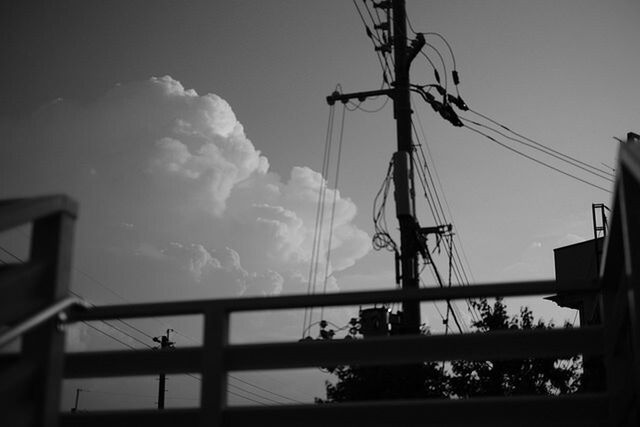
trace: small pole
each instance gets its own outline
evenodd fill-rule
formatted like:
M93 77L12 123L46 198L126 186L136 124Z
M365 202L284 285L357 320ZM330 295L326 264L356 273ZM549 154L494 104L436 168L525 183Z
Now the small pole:
M76 390L75 398L75 402L74 406L71 410L71 412L77 412L79 403L80 392L83 391L82 389L78 388Z
M160 373L159 378L158 395L157 408L160 410L164 409L165 405L166 379L166 373ZM169 340L170 336L170 332L175 331L172 329L166 329L166 335L159 337L154 337L152 341L159 343L160 345L159 349L162 351L173 347L175 343Z

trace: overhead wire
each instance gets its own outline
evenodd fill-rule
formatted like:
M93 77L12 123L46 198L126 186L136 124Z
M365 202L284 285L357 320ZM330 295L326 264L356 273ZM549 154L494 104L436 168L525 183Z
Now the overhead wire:
M449 51L451 58L453 67L452 76L457 95L460 96L459 89L459 75L457 69L457 62L455 54L453 49L451 45L447 39L441 33L432 31L428 32L419 32L415 30L411 22L409 15L407 14L406 20L409 27L410 31L417 35L418 34L422 34L425 38L429 36L434 36L439 38L446 46Z
M595 171L594 171L587 167L580 165L584 163L572 158L567 159L564 154L560 153L557 151L538 144L534 144L512 137L500 131L489 126L467 118L460 118L476 126L489 130L511 141L516 142L530 148L548 155L556 159L564 162L602 179L606 180L610 182L615 182L610 176L604 176ZM604 172L608 175L611 175L607 172Z
M383 22L377 9L374 4L375 14L378 19L374 18L367 0L363 0L363 3L371 20L379 42L383 47L390 47L391 39L387 37L382 25ZM381 49L381 54L384 59L386 69L390 76L393 76L394 59L390 49ZM387 14L387 31L391 31L391 25L389 11ZM381 31L381 34L377 33L379 27ZM388 65L390 61L391 65Z
M106 391L92 388L90 389L83 388L81 390L82 392L95 393L107 395L121 396L132 397L139 397L144 398L155 399L158 397L155 395L146 395L134 393L130 393L116 392ZM165 399L176 400L181 400L198 401L198 398L179 397L171 396L165 396Z
M425 46L431 48L436 54L439 58L441 62L442 68L443 66L444 80L444 86L445 92L448 92L448 80L447 69L445 61L443 56L440 52L438 48L433 45L429 43L425 43ZM433 64L429 59L427 54L422 50L420 52L424 57L428 59L432 66L433 66Z
M326 252L326 257L324 279L322 294L326 293L328 282L331 257L331 249L334 230L335 216L337 200L337 196L339 191L339 183L342 152L344 131L345 119L347 108L343 107L342 111L338 142L338 148L335 171L333 197L332 203L328 237L328 242ZM320 315L321 321L323 318L325 307L321 307Z
M391 69L384 51L381 53L377 48L376 43L381 46L385 44L381 39L375 27L375 21L372 19L374 30L372 31L359 6L356 0L351 0L365 29L367 35L373 43L377 58L383 72L383 84L389 85L393 79ZM368 9L366 1L364 3L365 7Z
M319 249L318 244L320 237L322 218L324 211L325 177L327 172L330 156L333 132L333 124L335 112L335 106L330 104L329 111L329 115L326 132L320 181L320 186L316 206L316 213L315 217L314 230L307 287L307 294L312 294L315 290L315 285L314 283L316 274L318 253ZM304 311L302 329L302 338L304 338L304 334L308 324L312 323L312 308L306 307Z
M422 168L418 168L418 176L421 177L420 181L423 187L425 193L425 197L428 198L427 190L428 184L425 182L426 178L423 174ZM447 305L452 312L454 312L454 320L459 327L459 323L457 317L456 310L451 307L452 303L449 301L447 301ZM431 256L429 254L429 259L424 261L431 266L431 269L435 269L437 268ZM434 277L438 285L442 287L444 285L438 277L435 277L434 273ZM463 328L459 328L461 333ZM441 224L442 222L435 220ZM455 303L452 304L455 306Z
M534 157L520 151L504 143L499 141L493 137L465 123L464 127L496 143L502 147L532 161L555 171L566 176L590 186L601 190L608 193L611 193L611 191L597 184L596 184L560 169ZM467 119L461 118L463 122Z
M385 177L380 188L374 198L373 205L373 215L374 233L372 237L372 245L375 250L387 249L398 254L398 246L390 234L386 218L386 204L393 176L393 161L390 161Z
M418 175L420 179L420 182L423 187L425 197L429 202L430 195L429 185L426 181L423 168L418 168ZM430 254L429 254L427 259L425 259L425 263L431 266L432 273L438 285L441 287L444 285L439 277L435 275L435 270L437 268ZM439 215L436 219L434 216L434 219L437 223L442 224L442 219ZM452 305L450 301L447 301L447 304L456 317L455 311L451 306ZM457 319L454 319L456 323L459 323ZM462 331L461 327L460 329L461 333Z
M453 216L442 183L438 174L434 159L431 153L422 122L420 118L420 114L415 114L422 138L418 135L415 124L412 120L412 128L415 136L418 155L419 159L418 162L423 164L424 168L428 173L430 183L437 197L437 206L443 219L440 223L447 223L447 216L453 224ZM464 286L470 284L464 265L460 257L457 247L454 242L453 249L453 253L448 254L453 260L453 266L454 274L458 283ZM469 311L474 321L478 320L479 316L471 301L467 299L465 301ZM462 241L459 233L454 233L453 238L459 242L462 249ZM426 150L433 168L428 167L428 163L423 146ZM442 199L446 208L447 215L440 200L438 189L442 195ZM437 189L435 183L436 181L438 185ZM431 173L431 169L433 169L433 175ZM436 178L434 183L433 176ZM470 265L466 266L470 269Z
M597 167L588 163L582 161L574 157L559 151L517 132L496 120L473 109L469 108L469 112L481 117L511 133L543 149L551 152L570 161L577 163L585 167L604 174L611 178L615 177L615 174Z
M112 322L104 320L99 320L98 322L105 325L141 345L150 349L155 347L141 340L124 330L116 326ZM137 350L137 348L123 340L99 328L90 322L86 321L81 321L84 325L132 350ZM254 387L261 390L289 400L293 402L303 403L295 399L287 397L271 391L229 374L229 377L233 379ZM129 323L121 319L114 319L148 338L153 339L153 336ZM17 261L24 264L26 261L11 251L0 245L0 250ZM86 301L86 298L74 291L68 290L71 294ZM230 383L231 386L238 388L251 394L256 394L246 390L241 387ZM195 342L192 338L187 336L172 329L175 332ZM89 277L94 281L99 282L95 278L85 273L85 277ZM115 294L119 295L104 284L101 284ZM188 376L193 377L193 375L187 374L182 374ZM95 307L95 304L89 303L90 305ZM268 396L263 399L269 400ZM74 270L80 272L80 270L76 269ZM247 398L244 396L238 395L238 396Z
M146 346L147 344L142 341L136 337L130 335L121 329L117 327L110 322L102 320L100 322L121 333L128 336L135 341ZM0 245L0 250L14 259L20 263L24 264L26 261L11 251ZM115 319L118 321L150 338L152 338L151 336L143 332L126 322L121 319ZM79 298L86 300L85 298L80 295L76 292L69 290L70 293ZM82 322L89 326L103 333L105 333L87 322ZM94 303L90 305L95 306Z

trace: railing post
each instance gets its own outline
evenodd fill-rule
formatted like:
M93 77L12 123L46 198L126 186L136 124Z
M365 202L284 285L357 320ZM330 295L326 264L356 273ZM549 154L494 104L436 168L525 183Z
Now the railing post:
M33 386L33 393L38 426L47 427L56 427L58 423L61 384L63 373L64 345L64 334L59 328L58 319L51 319L23 336L22 353L24 360L34 364L37 368L36 380ZM70 279L73 235L74 222L75 218L67 213L58 213L35 221L32 231L30 261L46 265L46 272L42 285L39 290L49 305L67 296Z
M637 421L640 416L638 410L640 386L640 264L640 183L637 178L633 176L627 168L623 167L621 173L619 197L621 202L620 207L624 262L625 285L627 293L627 299L629 314L629 334L631 353L630 365L633 372L633 384L635 400L631 419Z
M222 427L222 412L227 404L227 376L224 351L228 343L228 327L229 323L228 314L223 307L218 306L211 309L206 310L204 314L204 336L202 370L201 403L201 412L200 427Z

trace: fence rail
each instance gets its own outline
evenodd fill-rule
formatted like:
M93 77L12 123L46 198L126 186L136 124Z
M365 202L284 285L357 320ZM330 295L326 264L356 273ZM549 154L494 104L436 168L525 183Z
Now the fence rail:
M622 144L617 170L612 218L601 261L601 277L597 283L571 283L560 289L554 281L494 284L439 289L433 288L410 291L359 292L308 296L303 295L103 306L69 312L69 322L201 314L204 318L204 338L202 346L163 352L139 350L63 354L62 335L53 320L25 335L21 357L1 355L0 364L14 368L1 374L0 393L7 396L29 377L36 377L36 400L17 402L13 409L33 418L33 426L99 426L180 425L219 426L272 425L283 426L424 425L426 420L435 425L548 426L639 426L640 366L640 289L640 144ZM334 404L261 407L228 407L227 402L227 378L229 371L279 369L346 364L379 365L448 360L488 360L539 357L564 357L577 354L603 356L606 369L606 393L553 396L520 396L450 400L407 400ZM543 295L595 289L600 296L603 322L601 326L546 330L506 331L478 334L385 337L362 340L307 341L254 344L231 344L228 339L230 315L237 312L296 309L410 301L430 301L502 296ZM0 230L34 221L31 258L21 271L12 266L0 269L1 291L22 303L36 301L40 309L53 306L66 296L70 264L70 239L76 208L71 200L61 197L0 202ZM152 411L116 411L58 414L60 378L76 378L150 375L158 373L201 373L200 407L195 409ZM0 321L6 325L19 324L24 313L11 312L12 300L3 301Z

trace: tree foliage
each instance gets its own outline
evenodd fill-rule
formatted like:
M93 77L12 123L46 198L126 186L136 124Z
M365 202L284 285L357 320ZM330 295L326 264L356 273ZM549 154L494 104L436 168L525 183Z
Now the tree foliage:
M405 398L459 398L479 396L515 395L530 394L562 394L575 392L579 388L581 369L581 360L577 357L569 357L563 360L548 358L532 358L518 360L431 362L417 365L382 367L344 366L335 367L328 370L338 379L334 382L326 382L327 399L317 402L335 402ZM535 321L533 314L527 307L523 307L517 315L509 317L503 299L498 299L492 304L484 299L472 303L480 314L480 319L472 323L473 330L477 333L514 329L526 330L535 329L546 329L556 327L552 322L546 323L541 320Z

